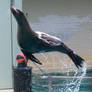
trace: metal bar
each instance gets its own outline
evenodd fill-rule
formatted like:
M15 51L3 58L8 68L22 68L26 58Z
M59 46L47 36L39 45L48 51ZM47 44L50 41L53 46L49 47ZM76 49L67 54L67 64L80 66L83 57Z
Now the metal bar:
M80 77L81 76L74 77L76 76L51 76L50 77L51 78L57 78L70 79L75 78L75 79ZM42 79L48 79L49 77L50 76L46 76L45 77L41 76L40 76ZM83 79L92 79L92 77L88 77L84 76Z
M64 87L64 84L53 84L50 86L54 87L59 86ZM92 84L87 84L89 83L85 84L87 83L81 83L81 85L91 86ZM49 83L48 85L40 85L43 87L48 87Z

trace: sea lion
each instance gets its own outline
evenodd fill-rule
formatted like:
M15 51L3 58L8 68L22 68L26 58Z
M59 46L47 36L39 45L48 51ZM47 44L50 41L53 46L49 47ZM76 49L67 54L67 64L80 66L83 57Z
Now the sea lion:
M18 24L18 30L17 37L18 43L22 52L23 52L27 59L29 59L39 64L42 64L37 58L32 55L32 54L37 53L46 52L57 51L65 54L69 56L72 60L76 66L77 68L82 67L82 65L85 60L79 56L71 49L66 45L58 38L54 36L52 36L43 32L37 32L33 31L26 18L23 12L18 9L16 9L12 7L11 6L11 11L15 18Z

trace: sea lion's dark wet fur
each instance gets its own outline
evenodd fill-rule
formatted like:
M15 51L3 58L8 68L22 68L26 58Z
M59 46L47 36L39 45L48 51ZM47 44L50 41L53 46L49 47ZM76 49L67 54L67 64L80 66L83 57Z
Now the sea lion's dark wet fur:
M83 59L79 56L76 54L69 48L58 38L47 34L42 32L37 32L33 31L29 25L29 24L23 12L17 9L11 7L11 11L13 14L18 24L18 33L17 37L18 39L18 43L22 52L24 53L27 58L37 63L42 64L39 60L32 55L32 54L36 53L45 52L57 51L68 55L73 61L76 66L79 67L79 66L82 67L82 63L84 62L84 59Z

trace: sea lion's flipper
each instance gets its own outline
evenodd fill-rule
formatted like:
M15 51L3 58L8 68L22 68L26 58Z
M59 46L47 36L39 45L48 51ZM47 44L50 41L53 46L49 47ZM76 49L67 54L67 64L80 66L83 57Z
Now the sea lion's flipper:
M23 52L27 59L30 59L31 61L39 64L42 65L42 63L33 55L31 55L33 54L23 49L20 50Z
M42 64L35 56L31 54L29 57L29 59L36 63L40 64L41 66Z

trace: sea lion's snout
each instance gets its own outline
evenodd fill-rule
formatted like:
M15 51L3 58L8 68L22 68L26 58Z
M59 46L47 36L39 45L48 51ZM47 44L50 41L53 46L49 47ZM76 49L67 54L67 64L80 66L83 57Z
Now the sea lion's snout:
M13 14L18 23L18 24L22 24L24 17L24 15L22 11L13 7L10 8L12 14Z
M10 9L12 13L15 17L19 17L23 16L23 12L18 9L17 9L13 7L10 8Z
M10 9L13 14L18 13L19 13L18 9L17 9L13 7L10 8Z

